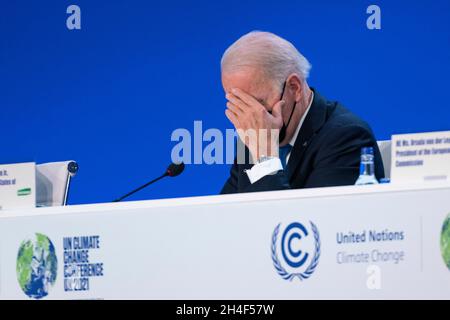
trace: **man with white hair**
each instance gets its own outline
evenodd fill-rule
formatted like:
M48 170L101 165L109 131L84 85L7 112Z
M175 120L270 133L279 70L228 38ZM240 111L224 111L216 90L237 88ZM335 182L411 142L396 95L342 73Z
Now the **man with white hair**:
M255 31L241 37L225 51L221 63L222 81L227 101L226 115L237 130L242 141L246 145L245 150L249 160L241 161L236 160L221 193L232 193L346 185L353 185L359 176L360 153L362 147L374 147L375 171L377 179L384 177L384 171L380 153L375 138L369 125L338 103L328 101L313 88L309 87L307 80L311 66L307 59L289 42L272 33ZM247 133L252 131L256 136L252 136Z

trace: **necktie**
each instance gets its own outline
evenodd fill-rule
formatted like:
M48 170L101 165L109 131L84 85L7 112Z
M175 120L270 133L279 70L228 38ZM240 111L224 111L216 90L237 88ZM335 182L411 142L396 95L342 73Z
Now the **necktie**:
M286 164L287 157L290 152L292 148L293 147L289 144L288 144L284 146L279 148L279 155L283 168L286 169L286 168L287 162Z

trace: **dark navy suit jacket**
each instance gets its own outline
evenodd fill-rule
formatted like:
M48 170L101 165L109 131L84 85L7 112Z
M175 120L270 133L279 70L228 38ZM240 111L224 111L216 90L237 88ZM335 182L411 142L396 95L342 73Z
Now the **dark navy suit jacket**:
M240 164L235 163L231 169L230 176L223 187L221 194L248 192L278 190L348 185L353 185L359 176L360 156L361 148L369 146L374 147L375 169L377 179L384 178L384 169L380 153L373 133L368 124L337 102L328 101L313 89L314 93L314 98L309 111L300 130L290 155L286 170L280 171L273 175L267 175L251 185L247 175L244 170L249 169L254 165L248 163Z

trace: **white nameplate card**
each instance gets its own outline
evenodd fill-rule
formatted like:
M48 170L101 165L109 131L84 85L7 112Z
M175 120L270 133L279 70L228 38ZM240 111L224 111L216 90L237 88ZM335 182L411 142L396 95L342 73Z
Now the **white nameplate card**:
M450 181L450 131L410 134L392 135L392 156L391 179L392 183L418 182L431 181Z
M31 162L29 163L25 163L0 165L0 210L20 208L35 208L36 199L35 162Z

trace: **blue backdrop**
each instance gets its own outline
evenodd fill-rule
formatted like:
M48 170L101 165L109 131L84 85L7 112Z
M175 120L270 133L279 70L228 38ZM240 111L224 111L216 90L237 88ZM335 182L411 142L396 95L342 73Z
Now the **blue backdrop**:
M378 139L388 139L391 134L450 129L448 97L450 45L450 0L383 1L343 0L298 1L292 0L210 1L148 1L60 0L12 1L0 0L0 163L35 161L39 163L71 159L79 161L81 171L73 182L69 204L110 201L162 172L170 161L170 152L175 143L170 141L171 132L177 128L193 129L193 120L203 120L203 128L233 128L224 115L225 105L220 79L220 59L224 50L241 35L255 29L273 32L292 41L313 65L309 83L328 98L338 100L370 123ZM230 170L227 165L189 165L183 175L174 180L166 179L130 198L130 200L214 194L219 191ZM382 30L366 29L366 9L371 3L381 6ZM82 30L70 31L66 28L66 8L72 4L80 5Z

